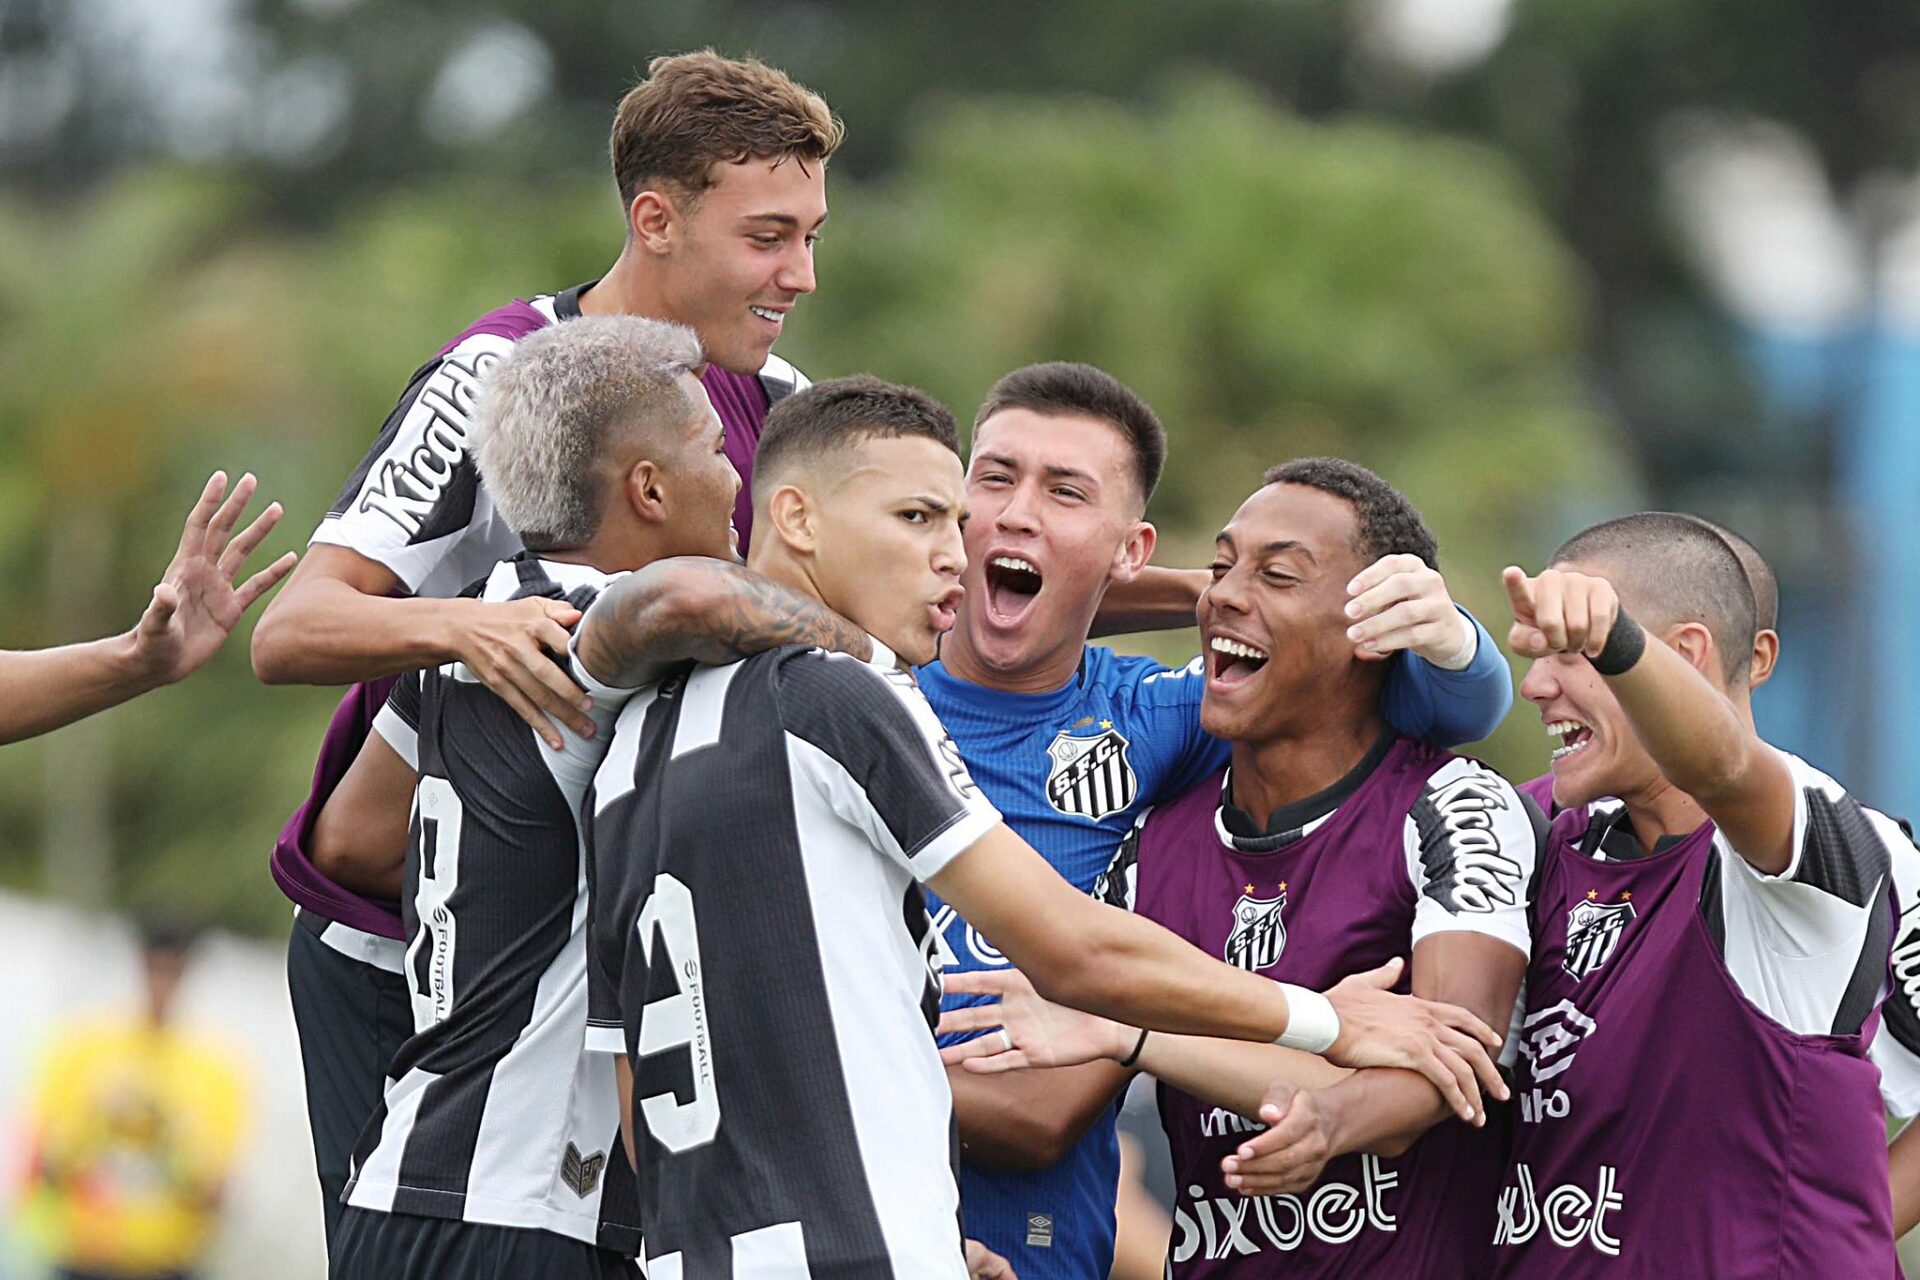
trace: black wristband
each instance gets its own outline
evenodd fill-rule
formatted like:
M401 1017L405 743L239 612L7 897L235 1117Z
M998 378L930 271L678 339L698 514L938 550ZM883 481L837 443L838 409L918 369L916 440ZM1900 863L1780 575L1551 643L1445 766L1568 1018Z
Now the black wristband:
M1137 1061L1143 1049L1149 1033L1148 1029L1143 1028L1132 1050L1119 1064L1122 1068L1131 1068Z
M1590 660L1595 670L1604 676L1618 676L1630 670L1644 654L1646 642L1645 631L1623 609L1618 614L1601 652Z

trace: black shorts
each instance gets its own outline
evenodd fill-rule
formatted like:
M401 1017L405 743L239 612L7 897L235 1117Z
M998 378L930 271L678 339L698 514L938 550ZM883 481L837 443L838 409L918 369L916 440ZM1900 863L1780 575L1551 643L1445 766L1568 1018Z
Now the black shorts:
M305 910L296 917L288 948L288 984L304 1069L307 1102L330 1252L354 1149L363 1128L381 1103L388 1067L413 1029L411 1006L403 975L340 952L320 937L329 923ZM391 949L397 957L403 944L394 942Z
M634 1260L553 1232L390 1213L345 1206L331 1248L330 1280L604 1280L638 1280L641 1274Z

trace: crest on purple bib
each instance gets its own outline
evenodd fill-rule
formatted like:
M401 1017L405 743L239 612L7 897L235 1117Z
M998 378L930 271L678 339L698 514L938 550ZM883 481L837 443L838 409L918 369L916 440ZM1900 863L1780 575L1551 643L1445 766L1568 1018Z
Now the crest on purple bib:
M1258 972L1276 963L1284 949L1286 934L1283 912L1287 899L1284 882L1273 897L1256 897L1254 886L1249 885L1233 907L1234 924L1224 946L1224 958L1228 964L1252 972Z
M1106 721L1100 722L1104 732L1085 738L1073 737L1063 730L1046 749L1052 762L1046 787L1047 797L1053 808L1065 815L1083 817L1096 822L1130 807L1138 792L1137 779L1128 756L1129 741Z
M1563 964L1564 970L1578 982L1603 966L1613 954L1625 928L1637 916L1633 905L1626 901L1608 904L1590 900L1577 903L1568 913L1567 936Z

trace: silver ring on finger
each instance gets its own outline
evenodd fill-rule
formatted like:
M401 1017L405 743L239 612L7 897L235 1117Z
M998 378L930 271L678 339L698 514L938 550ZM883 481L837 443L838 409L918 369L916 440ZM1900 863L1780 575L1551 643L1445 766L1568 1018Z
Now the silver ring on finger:
M1009 1031L1003 1027L998 1030L998 1035L1002 1044L1002 1052L1009 1052L1013 1051L1015 1047L1015 1043Z

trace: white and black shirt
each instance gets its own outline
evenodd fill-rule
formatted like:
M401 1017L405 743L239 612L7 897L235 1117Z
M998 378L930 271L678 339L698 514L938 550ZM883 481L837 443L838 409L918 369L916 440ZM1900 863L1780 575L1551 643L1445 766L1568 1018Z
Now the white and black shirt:
M594 994L590 1045L632 1058L633 1117L648 1275L654 1280L718 1276L757 1280L802 1276L964 1280L950 1092L931 1034L939 1003L935 938L919 887L999 822L912 678L879 649L874 663L792 646L726 666L696 668L635 697L624 710L595 785L591 951Z
M458 662L401 678L373 728L420 774L410 824L403 907L408 940L404 968L416 1029L393 1060L382 1104L361 1135L344 1201L359 1208L551 1231L633 1254L638 1248L631 1174L620 1141L616 1078L606 1057L583 1052L588 1010L586 967L587 876L583 807L627 691L593 682L575 661L575 675L594 696L595 738L564 732L564 747L552 750L511 708ZM612 577L595 569L521 554L494 567L479 595L489 601L547 595L585 609Z

